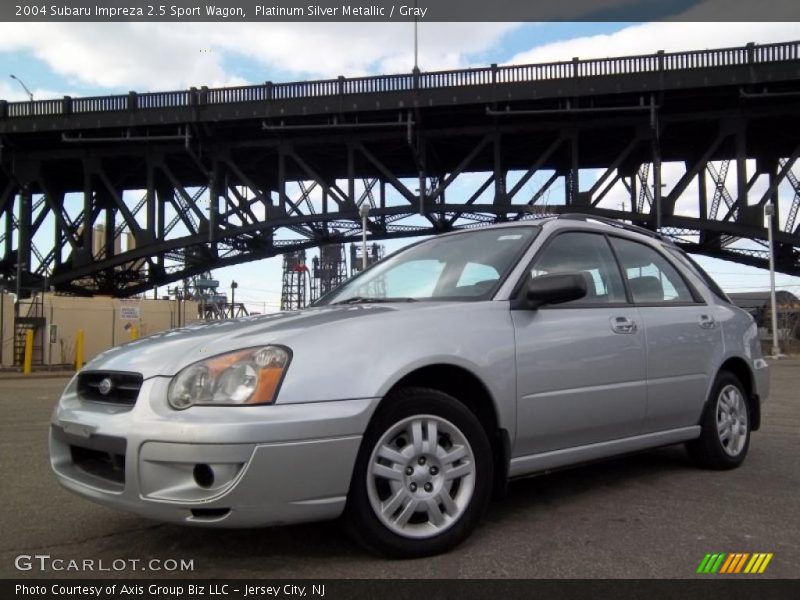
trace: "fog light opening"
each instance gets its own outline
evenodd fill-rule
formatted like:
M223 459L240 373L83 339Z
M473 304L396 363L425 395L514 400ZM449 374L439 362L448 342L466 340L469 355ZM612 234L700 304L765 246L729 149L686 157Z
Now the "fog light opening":
M196 464L193 470L194 479L197 485L203 488L211 488L214 484L215 478L213 469L207 464Z

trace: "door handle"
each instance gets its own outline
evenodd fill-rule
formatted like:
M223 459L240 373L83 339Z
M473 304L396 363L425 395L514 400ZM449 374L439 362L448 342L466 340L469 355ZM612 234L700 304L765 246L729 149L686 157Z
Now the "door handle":
M712 315L705 314L701 314L698 319L700 327L706 329L711 329L715 327L715 320Z
M637 324L632 320L623 316L611 317L611 328L615 333L624 334L634 334L637 330Z

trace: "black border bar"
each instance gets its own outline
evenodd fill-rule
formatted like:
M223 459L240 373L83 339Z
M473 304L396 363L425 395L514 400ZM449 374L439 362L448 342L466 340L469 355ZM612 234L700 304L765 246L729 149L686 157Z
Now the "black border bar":
M629 22L663 20L701 22L800 21L800 3L796 0L701 0L561 0L556 2L535 0L215 0L10 0L0 3L0 20L20 22L363 22L484 22L625 21Z
M748 577L706 576L702 579L672 580L419 580L301 580L268 579L256 580L231 579L213 580L164 579L156 580L116 579L66 579L32 580L9 579L0 581L0 597L5 600L33 598L45 600L146 600L238 600L272 598L279 600L327 600L356 599L405 600L409 598L479 600L488 598L554 600L581 598L596 600L658 599L705 600L720 597L742 600L780 600L797 599L798 581L762 579L758 576Z

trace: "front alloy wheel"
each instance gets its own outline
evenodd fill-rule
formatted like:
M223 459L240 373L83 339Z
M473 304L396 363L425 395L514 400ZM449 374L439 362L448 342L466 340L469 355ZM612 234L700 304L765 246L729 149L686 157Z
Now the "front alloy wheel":
M468 535L487 506L491 491L492 471L491 448L485 431L473 413L454 398L439 391L425 388L407 388L387 397L366 432L357 461L346 513L351 531L358 541L370 549L390 556L407 558L435 554L453 547Z
M371 506L377 517L386 528L401 536L411 538L428 538L436 536L449 528L462 516L472 498L475 486L475 458L469 442L463 432L444 418L434 415L419 415L403 419L387 430L377 442L370 458L371 467L367 475L367 490Z

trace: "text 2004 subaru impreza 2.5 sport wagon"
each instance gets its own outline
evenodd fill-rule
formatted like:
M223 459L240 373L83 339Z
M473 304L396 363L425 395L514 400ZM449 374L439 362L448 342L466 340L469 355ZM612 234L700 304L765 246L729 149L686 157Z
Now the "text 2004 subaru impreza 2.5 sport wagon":
M61 485L92 500L163 521L218 527L248 527L344 517L353 532L367 547L392 556L418 556L444 551L464 539L476 524L493 494L511 478L642 449L685 442L691 455L704 467L723 469L739 466L747 454L751 431L759 429L760 403L768 393L768 375L752 317L734 306L700 267L669 241L630 226L567 214L558 218L446 234L408 247L371 267L306 310L215 323L166 332L107 351L93 360L68 384L51 421L51 459Z

